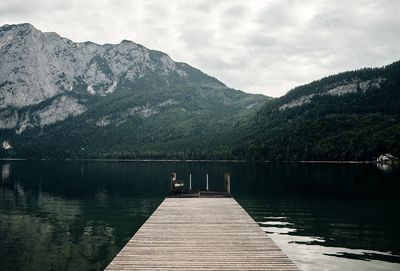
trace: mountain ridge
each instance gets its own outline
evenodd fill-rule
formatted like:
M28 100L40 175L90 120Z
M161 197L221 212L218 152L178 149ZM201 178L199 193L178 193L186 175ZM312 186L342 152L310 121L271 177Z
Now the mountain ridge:
M161 142L170 148L190 149L194 142L198 145L196 151L213 141L220 141L212 131L218 128L223 135L234 128L236 122L249 118L269 98L262 95L253 95L229 88L220 81L185 63L175 62L165 53L153 50L129 41L124 41L115 45L110 44L100 45L91 42L75 43L52 32L41 32L29 24L9 25L0 28L0 54L3 60L0 66L0 139L12 142L13 150L17 155L29 157L70 157L109 155L134 155L145 152L156 153ZM193 141L183 146L175 142L186 142L188 138ZM215 149L226 149L219 144L215 143Z

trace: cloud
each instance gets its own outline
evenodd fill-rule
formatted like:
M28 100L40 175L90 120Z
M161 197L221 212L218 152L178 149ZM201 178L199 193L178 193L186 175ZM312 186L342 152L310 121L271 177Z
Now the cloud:
M400 18L397 13L400 8L400 2L388 0L375 1L369 0L339 1L315 0L194 0L190 1L178 0L163 1L149 0L89 0L85 1L37 0L16 0L0 2L0 24L29 22L42 31L54 31L77 42L89 40L99 43L117 43L126 38L150 48L166 52L175 60L188 63L219 79L231 87L249 92L260 93L272 96L280 96L294 87L337 72L370 66L382 66L400 58Z

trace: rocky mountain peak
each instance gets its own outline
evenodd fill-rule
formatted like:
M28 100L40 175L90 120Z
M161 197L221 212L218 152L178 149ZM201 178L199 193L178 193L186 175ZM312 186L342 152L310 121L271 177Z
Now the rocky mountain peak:
M123 96L135 104L130 105L124 99L119 113L112 110L105 110L103 116L92 118L85 123L94 123L99 119L107 119L109 124L113 118L115 124L135 116L152 116L157 112L166 108L158 105L170 100L175 102L166 107L179 103L172 99L172 92L186 90L182 87L175 88L181 84L191 83L191 87L204 86L218 89L227 87L217 80L186 64L174 62L168 55L162 52L149 49L141 45L128 40L124 40L117 44L106 44L102 45L91 42L74 42L53 32L42 32L29 24L20 24L16 25L5 25L0 28L0 114L0 130L14 130L15 134L20 134L30 129L39 128L78 117L86 112L91 112L97 106L102 108L116 97ZM150 92L161 92L165 96L157 100L159 94ZM132 111L136 114L125 113ZM221 99L228 99L222 95ZM183 92L181 97L186 97Z
M135 80L154 72L158 72L164 75L174 72L182 76L185 72L177 70L175 63L168 55L150 50L133 42L125 40L118 44L114 45L109 44L103 45L88 42L80 43L75 43L52 32L41 32L28 23L18 25L6 25L1 27L0 48L0 55L2 59L0 70L1 93L0 98L1 103L0 108L10 106L19 108L39 103L58 94L73 90L77 84L86 84L88 88L88 93L93 94L105 95L114 91L120 80Z

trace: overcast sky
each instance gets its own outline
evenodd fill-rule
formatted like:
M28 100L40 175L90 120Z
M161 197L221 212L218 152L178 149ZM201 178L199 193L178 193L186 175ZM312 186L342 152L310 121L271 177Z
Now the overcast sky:
M29 22L42 31L53 31L74 41L93 41L99 43L117 43L126 38L149 48L167 52L175 61L186 62L219 79L231 87L254 93L259 93L276 97L282 95L295 86L313 81L327 75L358 68L384 65L400 59L400 0L350 0L342 1L304 0L300 1L290 0L206 0L202 1L188 0L149 1L119 0L15 0L0 2L0 25L25 22Z

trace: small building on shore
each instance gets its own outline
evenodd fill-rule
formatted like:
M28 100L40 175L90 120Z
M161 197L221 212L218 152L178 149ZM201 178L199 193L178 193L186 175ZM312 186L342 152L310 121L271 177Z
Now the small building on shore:
M3 140L2 147L4 150L8 150L12 148L11 144L10 143L10 142L5 140L4 142Z
M380 163L390 163L392 162L397 158L392 155L393 154L388 153L386 153L381 155L377 158L377 162Z

